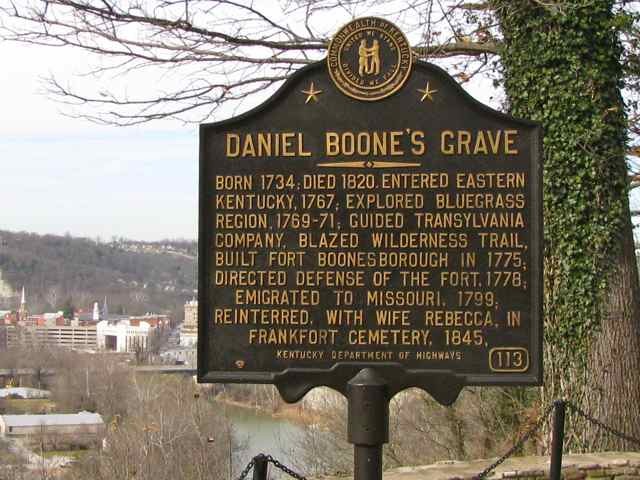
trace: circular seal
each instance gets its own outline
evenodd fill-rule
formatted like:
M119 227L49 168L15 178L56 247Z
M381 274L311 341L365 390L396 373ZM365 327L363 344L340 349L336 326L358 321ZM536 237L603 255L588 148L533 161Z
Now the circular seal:
M410 74L412 63L412 57L410 45L400 29L386 20L375 17L364 17L352 21L342 27L333 38L328 49L327 61L329 73L337 88L350 97L366 101L376 101L390 96L401 88Z

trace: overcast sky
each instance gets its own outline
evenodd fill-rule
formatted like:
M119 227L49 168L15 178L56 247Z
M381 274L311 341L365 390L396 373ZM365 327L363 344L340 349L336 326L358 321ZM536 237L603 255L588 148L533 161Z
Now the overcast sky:
M4 66L0 71L0 229L81 236L108 240L115 236L146 240L156 240L164 238L197 238L197 126L165 122L139 127L107 127L96 125L85 120L71 119L61 114L62 106L42 94L43 84L40 79L51 71L61 73L75 71L83 56L73 51L0 42L0 57Z
M145 240L197 237L198 171L197 126L166 122L159 122L137 127L108 127L97 125L85 120L69 118L61 113L66 107L47 97L42 79L52 71L60 79L68 78L87 60L82 53L71 50L0 42L0 57L4 61L0 76L0 158L2 163L0 197L0 229L80 236L109 240L114 236ZM482 92L476 89L475 96L482 97Z
M197 126L166 122L158 122L138 127L104 127L85 120L68 118L61 113L64 107L46 96L41 78L53 71L60 78L70 77L86 60L82 53L68 50L0 42L0 56L3 66L0 72L0 229L80 236L109 240L114 236L143 240L158 240L166 238L184 238L193 239L197 238L198 171ZM486 103L494 93L485 85L464 85L473 96ZM639 204L634 198L634 209Z

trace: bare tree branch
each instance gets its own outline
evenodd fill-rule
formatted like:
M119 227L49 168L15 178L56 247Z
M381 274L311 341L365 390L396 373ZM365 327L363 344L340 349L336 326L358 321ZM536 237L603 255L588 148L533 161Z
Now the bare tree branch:
M498 44L492 42L482 43L466 42L463 41L459 42L455 42L443 45L436 45L428 47L414 47L413 50L418 56L427 58L434 57L445 57L467 55L471 55L476 56L484 54L498 54Z
M183 0L148 0L144 2L124 2L108 0L26 0L0 5L0 38L30 44L73 48L96 60L75 73L77 79L90 76L96 79L95 91L84 92L70 77L62 81L54 75L47 80L47 92L73 109L65 114L107 124L128 125L166 118L188 121L202 121L217 113L221 107L248 102L257 94L275 86L298 66L320 60L324 55L338 15L346 21L371 9L403 26L408 33L420 33L414 50L417 57L432 60L460 57L464 59L456 75L464 81L491 68L486 59L498 53L495 24L488 10L482 12L477 22L466 22L464 16L472 4L457 1L444 4L439 0L395 0L388 2L377 0L293 0L265 3L246 0L189 0L188 10ZM144 73L160 79L152 88L135 89L135 84L124 80Z

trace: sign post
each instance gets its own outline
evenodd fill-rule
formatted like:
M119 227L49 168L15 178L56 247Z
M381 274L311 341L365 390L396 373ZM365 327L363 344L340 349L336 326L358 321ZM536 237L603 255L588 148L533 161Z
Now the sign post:
M389 398L387 385L385 379L378 375L373 368L365 368L348 382L348 442L354 444L354 480L377 479L382 479L382 453L383 445L389 441Z
M541 129L538 124L507 116L475 101L441 68L414 60L403 32L384 19L371 17L354 20L339 30L331 43L326 61L312 64L295 73L269 101L242 116L200 127L200 188L198 381L203 382L273 383L287 402L299 401L310 389L324 384L349 397L349 439L355 446L357 478L381 478L381 445L388 440L388 400L402 388L421 387L442 404L452 404L465 385L539 385L542 379L542 279Z

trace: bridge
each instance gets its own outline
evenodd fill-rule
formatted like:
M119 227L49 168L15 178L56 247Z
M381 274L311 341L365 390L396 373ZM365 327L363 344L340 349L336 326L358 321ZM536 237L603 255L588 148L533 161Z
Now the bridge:
M33 376L37 375L44 376L50 376L55 375L55 370L51 369L25 368L0 368L0 377L4 377L13 376L11 377L20 376Z
M136 366L131 368L138 373L147 373L151 374L155 373L164 374L179 374L187 376L194 376L197 374L197 370L195 368L182 365L146 365L142 366Z

